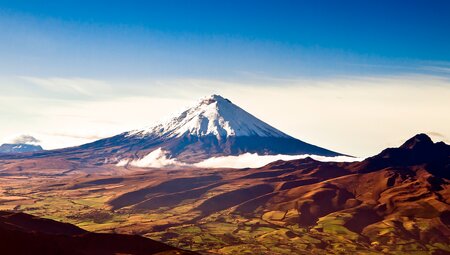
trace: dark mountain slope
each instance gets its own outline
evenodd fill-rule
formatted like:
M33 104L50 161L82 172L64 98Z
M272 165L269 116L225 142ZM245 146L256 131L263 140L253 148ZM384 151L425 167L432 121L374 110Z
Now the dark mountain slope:
M139 236L112 234L101 234L88 232L70 224L56 222L56 221L34 217L28 214L2 211L0 214L0 238L1 242L0 249L0 254L13 254L17 255L26 254L44 254L49 255L56 254L79 255L128 254L187 254L196 254L196 253L180 250L158 242Z

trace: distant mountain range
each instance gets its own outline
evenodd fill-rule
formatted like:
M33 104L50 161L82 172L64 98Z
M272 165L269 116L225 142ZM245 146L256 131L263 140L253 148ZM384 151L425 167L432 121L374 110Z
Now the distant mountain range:
M34 152L43 151L43 148L39 145L25 144L21 143L17 144L11 144L8 143L0 145L0 153L7 153L11 154L22 153Z
M239 155L246 153L256 153L260 155L305 155L303 154L333 157L342 155L342 154L310 144L289 136L257 118L226 99L218 95L212 95L201 100L195 105L168 121L157 124L148 128L131 131L76 147L51 151L39 152L32 155L37 157L58 156L74 158L74 154L83 161L96 165L104 164L135 165L141 167L152 166L146 163L155 160L163 161L169 164L175 162L182 164L190 164L197 163L212 157ZM23 157L17 154L18 158Z

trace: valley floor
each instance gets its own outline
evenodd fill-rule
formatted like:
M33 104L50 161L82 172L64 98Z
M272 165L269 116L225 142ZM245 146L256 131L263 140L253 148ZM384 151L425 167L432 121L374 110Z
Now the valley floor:
M5 174L0 177L0 209L21 211L34 215L74 224L88 231L112 233L138 234L179 248L197 251L207 254L322 254L448 254L450 250L447 222L442 217L450 207L435 196L442 194L448 197L448 193L433 193L419 187L421 183L409 177L394 176L389 170L374 173L358 174L347 172L336 166L328 166L326 174L320 165L313 161L304 160L299 166L274 165L264 169L227 169L133 170L129 173L116 173L110 176L92 174L77 170L68 175ZM394 204L403 201L404 209L381 216L373 214L384 198L389 200L385 204ZM390 179L398 182L402 178L402 185L410 186L411 196L405 197L404 191L395 193L396 186L385 182ZM358 194L357 188L350 183L357 182L361 185L370 185L370 181L376 182L373 190L367 190L376 194ZM413 218L407 210L419 210ZM301 217L313 219L306 223ZM444 184L444 191L448 192L448 184ZM355 193L343 190L344 186Z

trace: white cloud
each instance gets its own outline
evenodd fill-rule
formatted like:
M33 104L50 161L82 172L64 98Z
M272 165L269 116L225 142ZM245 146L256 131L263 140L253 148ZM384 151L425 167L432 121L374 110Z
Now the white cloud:
M21 135L13 140L14 143L29 144L36 144L40 142L41 141L32 136L28 135Z
M185 164L176 160L175 158L168 158L167 156L167 152L163 150L161 149L163 148L158 148L150 153L144 157L140 159L133 160L129 162L130 165L138 167L162 168L163 168L179 166L183 166L187 164ZM125 161L121 160L118 164L118 166L120 166L126 164Z
M283 160L285 161L299 159L303 159L309 157L319 161L326 162L351 162L360 161L364 158L356 158L344 156L329 157L313 155L259 155L255 153L253 154L249 153L245 153L245 154L234 156L212 157L194 165L194 166L198 167L207 168L243 168L247 167L256 168L264 166L272 162L279 160Z
M285 161L305 158L310 157L316 160L324 162L354 162L363 160L363 158L356 158L344 156L329 157L313 155L267 155L259 155L255 153L247 153L235 156L213 157L195 164L188 164L180 161L175 158L168 157L168 153L162 149L158 148L142 158L133 160L127 159L122 159L115 166L123 166L130 165L138 167L163 168L169 168L182 166L187 167L214 168L238 168L253 167L251 168L261 167L278 160L285 160Z
M4 139L6 143L19 144L27 144L36 145L40 143L41 141L35 137L31 135L26 134L23 134L19 135L13 135Z
M287 160L303 159L309 157L322 162L354 162L363 160L363 158L356 158L345 156L328 157L315 155L268 155L261 155L249 153L233 156L213 157L195 164L188 164L180 161L175 158L169 158L168 153L161 148L158 148L142 158L133 160L127 159L121 159L115 166L123 166L130 165L138 167L161 168L186 167L215 168L243 168L250 167L254 168L261 167L275 161L280 160L289 161Z

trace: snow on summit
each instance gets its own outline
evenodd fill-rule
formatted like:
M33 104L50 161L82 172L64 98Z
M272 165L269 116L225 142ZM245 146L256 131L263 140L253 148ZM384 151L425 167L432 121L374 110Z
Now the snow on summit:
M146 129L136 130L119 135L99 144L112 144L124 148L125 154L115 156L117 166L149 167L154 168L197 166L198 167L258 167L279 159L293 159L311 157L334 161L347 161L355 159L343 155L299 140L288 135L265 123L236 105L229 100L218 95L212 95L202 99L191 107L172 118Z
M167 121L143 130L137 130L129 132L129 135L167 137L180 137L185 134L189 134L199 136L205 136L212 135L217 137L244 136L275 137L280 137L289 138L291 137L257 118L231 102L231 101L218 95L212 95L200 100L197 104L183 112L179 115Z

